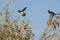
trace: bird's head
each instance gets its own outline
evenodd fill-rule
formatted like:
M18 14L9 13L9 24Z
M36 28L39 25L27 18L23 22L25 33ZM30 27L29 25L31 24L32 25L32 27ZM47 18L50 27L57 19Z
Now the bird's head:
M50 10L47 11L50 12Z

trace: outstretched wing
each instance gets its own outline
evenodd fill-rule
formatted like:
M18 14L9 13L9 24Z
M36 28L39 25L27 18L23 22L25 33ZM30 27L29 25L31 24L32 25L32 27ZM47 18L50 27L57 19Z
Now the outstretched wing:
M22 11L22 12L26 10L27 7L25 7Z
M22 11L18 10L19 13Z

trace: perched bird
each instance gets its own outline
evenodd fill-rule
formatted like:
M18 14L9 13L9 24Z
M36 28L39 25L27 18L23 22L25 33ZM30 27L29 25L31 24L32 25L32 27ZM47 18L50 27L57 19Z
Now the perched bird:
M52 11L48 10L48 14L49 13L51 18L53 18L53 16L57 15Z
M60 13L55 13L52 11L48 10L48 13L51 15L49 16L53 18L53 16L58 15L60 15Z
M56 14L52 11L48 10L49 14Z
M19 13L23 15L21 16L26 16L26 13L23 11L25 11L27 7L23 8L22 10L18 10Z

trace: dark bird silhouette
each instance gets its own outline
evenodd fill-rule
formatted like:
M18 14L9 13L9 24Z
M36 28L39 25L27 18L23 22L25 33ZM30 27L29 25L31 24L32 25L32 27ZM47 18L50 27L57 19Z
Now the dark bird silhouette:
M53 18L53 16L57 15L52 11L48 10L48 14L49 13L51 18Z
M52 11L48 10L49 14L56 14Z
M23 15L21 16L26 16L26 13L23 11L25 11L27 7L23 8L22 10L18 10L19 13Z
M52 11L48 10L48 13L51 15L49 16L53 18L55 15L60 15L60 13L55 13Z

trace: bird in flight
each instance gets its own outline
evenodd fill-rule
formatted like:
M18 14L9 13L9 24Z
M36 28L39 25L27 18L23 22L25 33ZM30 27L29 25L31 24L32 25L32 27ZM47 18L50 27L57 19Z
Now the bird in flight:
M22 10L18 10L19 13L23 15L21 16L26 16L26 13L23 11L25 11L27 7L23 8Z

